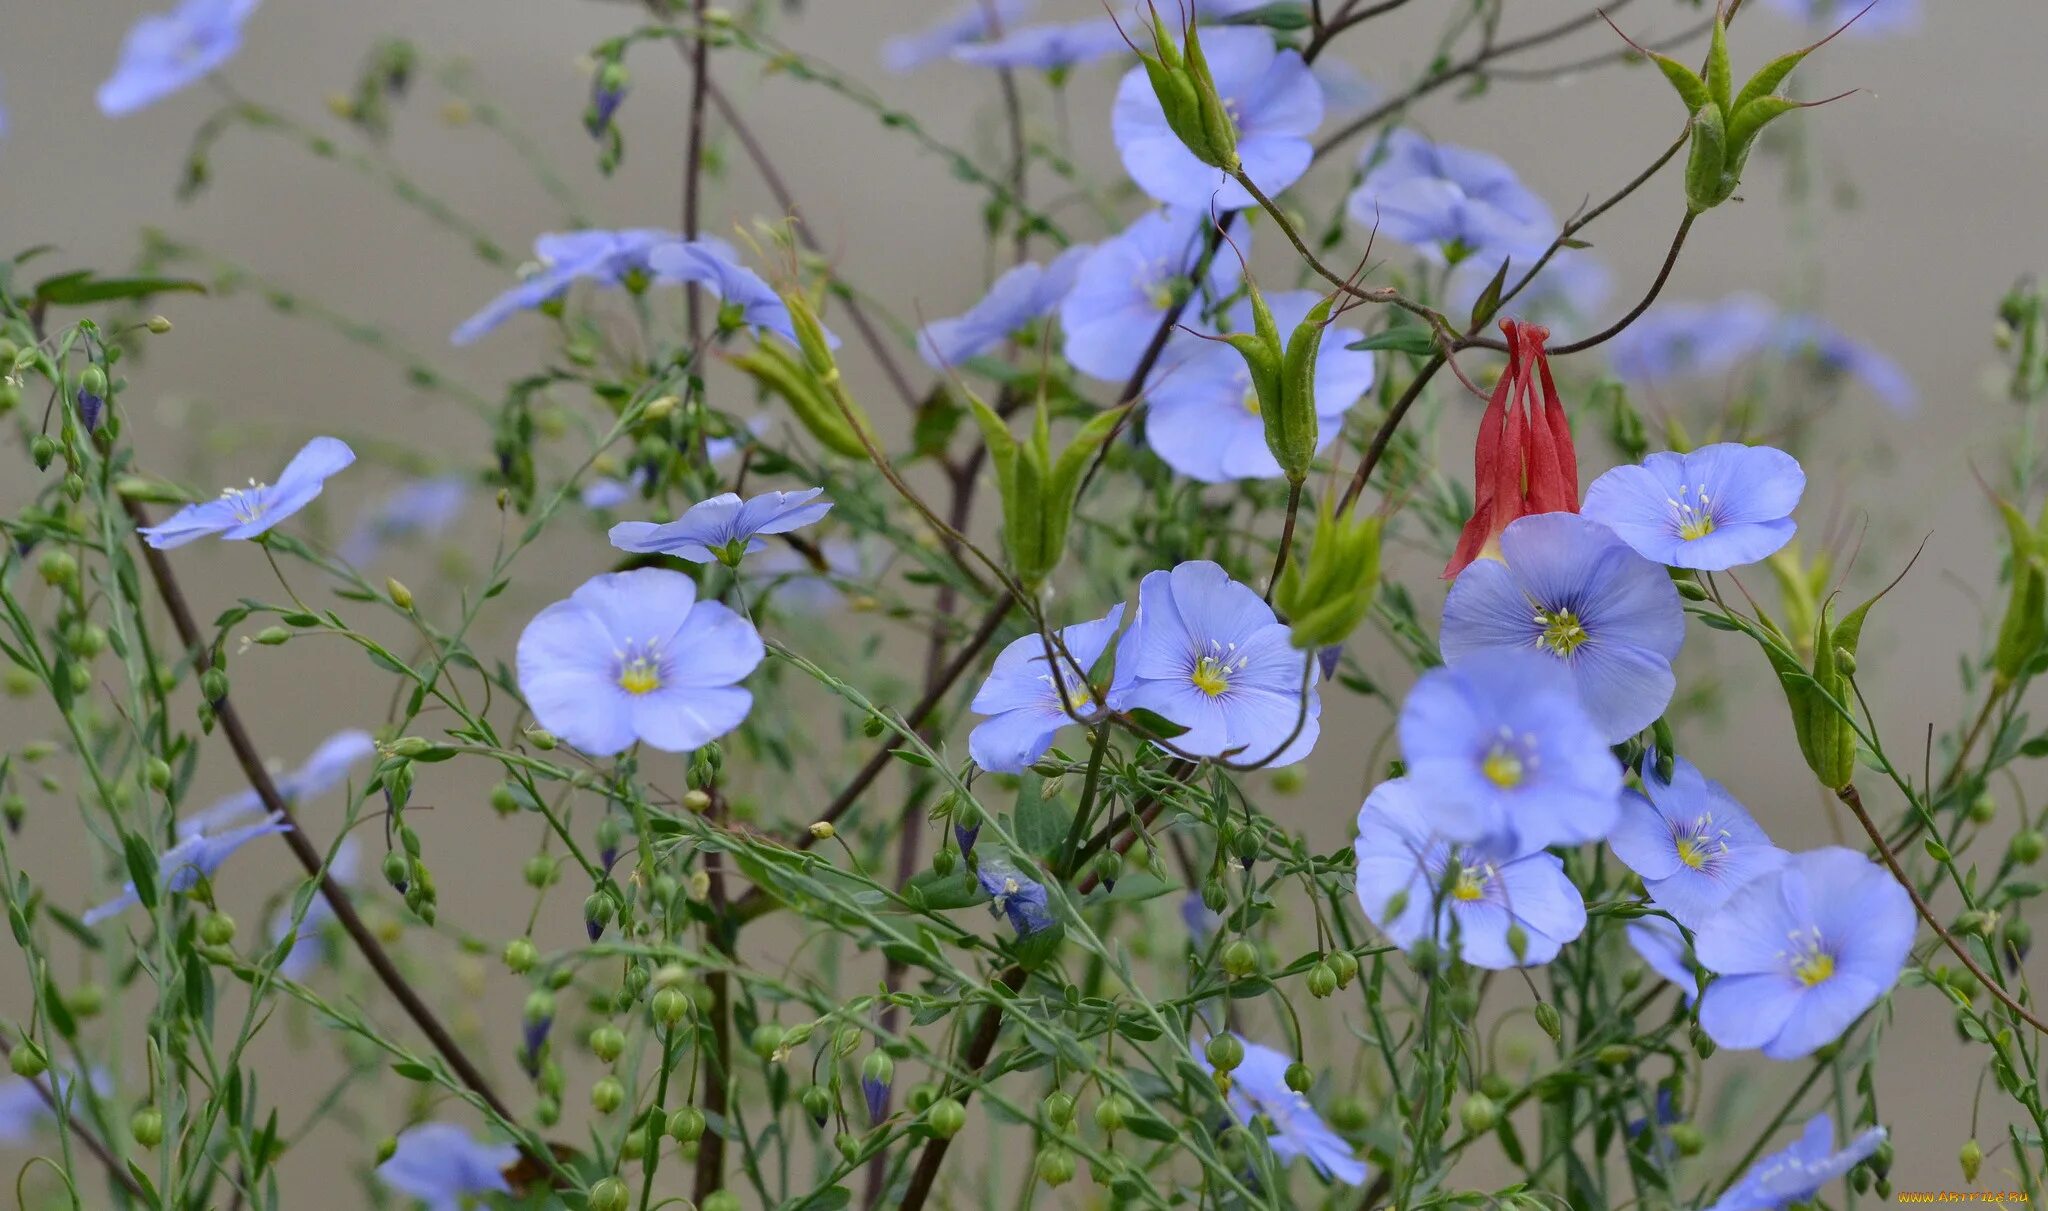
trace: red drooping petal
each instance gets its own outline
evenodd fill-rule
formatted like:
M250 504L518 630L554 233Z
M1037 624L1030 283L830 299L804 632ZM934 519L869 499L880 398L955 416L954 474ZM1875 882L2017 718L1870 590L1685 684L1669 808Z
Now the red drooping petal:
M1575 466L1575 453L1569 453L1569 434L1567 430L1562 448L1547 405L1555 390L1545 397L1538 397L1538 375L1547 373L1541 344L1548 334L1541 326L1523 325L1520 336L1523 354L1524 379L1518 391L1518 402L1526 414L1527 436L1524 456L1526 480L1525 497L1526 513L1576 511L1576 477L1565 473L1567 459Z
M1549 333L1538 328L1532 356L1540 376L1544 401L1544 422L1551 432L1557 452L1562 480L1560 499L1564 502L1557 511L1578 512L1580 507L1578 467L1574 440L1542 343Z
M1496 538L1508 519L1496 522L1495 515L1505 502L1518 501L1520 493L1520 451L1508 432L1508 411L1521 357L1513 339L1509 339L1509 364L1494 388L1480 422L1475 443L1473 513L1463 529L1451 559L1442 575L1451 579L1480 556L1487 543ZM1503 321L1504 330L1514 321Z

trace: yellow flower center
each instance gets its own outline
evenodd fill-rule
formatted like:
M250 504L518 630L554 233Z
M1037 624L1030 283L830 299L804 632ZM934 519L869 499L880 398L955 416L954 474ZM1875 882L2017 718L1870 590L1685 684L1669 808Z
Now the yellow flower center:
M1243 397L1243 406L1246 412L1253 416L1262 416L1261 404L1255 389L1247 389Z
M1706 859L1706 852L1695 837L1678 837L1676 848L1679 859L1687 866L1695 870L1703 869Z
M1222 695L1229 687L1228 670L1224 662L1214 656L1204 655L1198 659L1190 677L1191 682L1206 695L1213 698Z
M1823 948L1820 932L1816 927L1803 932L1794 932L1790 937L1793 949L1787 956L1792 974L1804 987L1814 987L1830 979L1835 971L1835 958Z
M1502 744L1495 744L1486 754L1481 763L1481 771L1486 778L1497 787L1504 790L1513 789L1521 783L1525 775L1524 763L1518 753Z
M641 696L659 689L662 684L662 669L659 651L651 644L629 643L618 657L617 682L622 689L635 696Z
M1492 872L1491 867L1484 865L1460 868L1456 880L1451 889L1452 898L1464 902L1475 902L1484 898L1486 885Z
M1538 608L1533 621L1543 629L1536 642L1538 648L1560 657L1569 657L1576 648L1588 640L1589 634L1574 612L1568 609L1553 611Z
M1666 501L1674 509L1679 537L1686 541L1694 541L1713 533L1716 527L1706 486L1702 484L1695 489L1681 487L1677 498Z

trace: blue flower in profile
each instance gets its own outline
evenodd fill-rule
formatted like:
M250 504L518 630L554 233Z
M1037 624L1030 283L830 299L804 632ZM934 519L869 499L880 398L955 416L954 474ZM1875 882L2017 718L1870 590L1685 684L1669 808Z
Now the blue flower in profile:
M1643 794L1632 790L1624 794L1620 817L1608 839L1617 857L1641 878L1651 899L1689 929L1700 929L1742 885L1781 866L1788 855L1774 845L1739 801L1682 757L1674 757L1671 782L1662 782L1656 774L1656 753L1644 756L1642 774Z
M991 897L990 908L992 915L1005 917L1018 936L1023 937L1034 934L1052 925L1054 919L1049 909L1047 891L1042 884L1025 876L1006 860L998 856L984 854L976 863L976 879L982 891Z
M1083 262L1091 251L1086 245L1068 248L1046 266L1028 262L1014 267L1000 276L982 299L960 316L932 321L918 335L918 354L936 371L956 366L1003 342L1029 324L1051 313L1072 288Z
M647 258L655 248L680 242L674 233L655 229L630 229L618 231L598 230L545 234L535 239L535 261L518 284L500 294L452 332L451 343L465 346L500 326L505 320L522 311L531 310L557 298L580 280L607 287L622 286L630 273L651 272Z
M1107 16L1072 22L1023 26L993 40L955 46L950 53L956 61L976 66L1010 70L1029 69L1059 73L1124 52L1127 48L1126 36L1116 21Z
M200 80L230 60L241 46L243 24L254 12L261 0L183 0L168 12L145 15L129 29L114 73L98 87L97 104L105 115L117 117L142 109Z
M308 903L305 912L295 925L291 904L281 905L271 919L269 933L271 943L277 944L291 937L290 947L277 970L288 979L303 981L328 954L329 948L322 934L327 924L335 919L332 907L324 893L316 893ZM356 879L360 863L360 844L351 835L342 841L327 866L327 874L342 886L352 884Z
M970 704L970 711L991 717L977 725L969 736L969 751L978 766L993 772L1018 773L1037 761L1051 745L1056 733L1079 717L1090 720L1097 710L1089 685L1089 673L1114 638L1123 618L1123 603L1116 604L1104 618L1068 626L1060 632L1061 643L1076 664L1062 664L1057 680L1045 655L1049 645L1036 631L1007 644Z
M1897 362L1872 347L1850 337L1822 319L1811 315L1790 315L1777 328L1777 349L1787 356L1806 362L1827 378L1855 378L1895 412L1910 412L1917 404L1917 391L1910 377Z
M157 884L161 893L176 893L190 890L203 878L210 879L235 851L257 837L289 831L291 826L283 822L282 813L273 813L257 823L210 832L195 832L184 835L158 858ZM139 903L139 897L131 881L119 897L86 911L80 919L87 926L95 926L116 916Z
M1232 1074L1226 1101L1234 1117L1248 1129L1262 1119L1271 1127L1264 1139L1276 1158L1285 1163L1304 1156L1321 1177L1356 1187L1364 1185L1370 1173L1367 1164L1355 1155L1355 1149L1324 1122L1306 1096L1288 1087L1285 1074L1293 1062L1287 1055L1237 1035L1244 1057ZM1202 1045L1191 1043L1192 1060L1205 1072L1214 1072Z
M659 282L669 285L697 284L722 302L722 321L773 334L795 345L797 339L790 313L782 298L764 278L740 262L737 251L724 241L709 236L687 241L670 240L651 249L646 261ZM838 348L839 338L828 330L824 333L829 347Z
M1748 882L1696 931L1695 952L1701 965L1719 976L1707 988L1699 1008L1699 1024L1719 1046L1736 1049L1759 1049L1777 1061L1801 1058L1832 1041L1892 988L1913 942L1917 917L1908 895L1885 869L1852 849L1829 847L1791 855L1778 870Z
M741 724L751 707L752 695L738 685L761 661L766 653L754 626L721 603L697 601L695 583L685 574L664 569L646 568L592 577L567 598L543 609L526 627L517 645L517 679L539 725L592 756L610 756L640 741L667 753L694 750Z
M1698 982L1690 950L1683 931L1669 919L1661 916L1644 916L1628 923L1625 934L1633 949L1656 974L1677 987L1689 1006L1698 998Z
M1558 227L1544 201L1524 186L1506 162L1486 152L1432 142L1415 131L1403 128L1390 133L1382 147L1367 146L1359 162L1366 175L1347 200L1347 213L1355 223L1415 248L1439 263L1481 253L1492 254L1489 275L1502 254L1521 259L1539 255L1554 239Z
M794 547L775 546L744 562L738 573L746 582L772 594L775 605L799 613L816 615L832 612L845 601L844 585L863 582L876 572L881 559L866 545L843 534L835 534L816 544L817 557L823 562L813 564L811 555Z
M1675 567L1719 571L1762 560L1789 543L1797 528L1790 516L1802 496L1806 477L1796 458L1772 447L1719 442L1687 453L1656 452L1638 466L1617 466L1604 473L1589 487L1582 503L1582 515L1604 524L1645 559Z
M1270 198L1300 179L1314 157L1311 136L1324 119L1320 85L1298 51L1278 49L1266 29L1227 26L1203 33L1199 38L1219 95L1234 122L1242 171ZM1250 192L1219 169L1197 159L1171 128L1144 66L1133 67L1121 80L1112 114L1113 136L1125 169L1140 189L1163 204L1205 212L1237 210L1254 204Z
M1655 306L1613 339L1609 347L1610 365L1617 377L1630 384L1653 385L1681 377L1710 377L1725 374L1768 349L1780 324L1779 311L1767 300L1754 294L1738 293L1712 303L1666 302Z
M321 493L325 480L352 464L356 456L346 443L331 437L316 437L302 447L280 474L275 484L251 482L246 488L227 488L216 500L188 505L163 521L140 531L151 547L170 550L214 533L229 541L255 538L304 508Z
M399 1133L394 1153L377 1168L378 1179L398 1193L424 1203L428 1211L456 1211L487 1194L512 1194L512 1189L502 1171L518 1162L521 1153L515 1144L480 1144L460 1125L446 1122L427 1122Z
M1367 916L1404 952L1425 938L1457 954L1469 965L1494 970L1546 964L1583 931L1587 919L1583 898L1556 857L1538 848L1514 857L1511 851L1453 844L1435 826L1434 788L1419 778L1404 777L1379 784L1367 797L1357 817L1356 894ZM1526 937L1522 957L1517 957L1507 935L1518 924Z
M1845 31L1851 35L1872 37L1917 32L1923 17L1921 0L1886 0L1873 4L1868 0L1765 0L1767 6L1787 17L1815 27L1832 29L1854 19Z
M893 73L904 74L944 57L957 46L982 40L1027 18L1036 7L1037 0L963 0L939 19L916 31L892 37L882 45L881 59L885 68Z
M331 735L298 767L275 777L274 786L283 801L295 806L318 797L343 784L353 767L376 753L373 737L361 730L347 729ZM263 810L263 798L252 788L246 788L180 820L176 828L179 838L218 831L234 821Z
M1124 381L1134 372L1151 338L1173 306L1195 288L1192 278L1204 250L1210 225L1206 211L1168 209L1148 213L1100 244L1082 261L1073 286L1059 306L1066 360L1087 375L1109 381ZM1242 270L1236 256L1213 256L1203 281L1211 296L1221 298L1236 288ZM1199 331L1199 307L1191 304L1184 309L1180 322ZM1249 254L1242 232L1233 238Z
M1432 829L1448 839L1508 855L1605 838L1618 814L1623 774L1565 672L1553 660L1525 651L1478 652L1450 667L1434 669L1421 676L1403 703L1396 725L1410 780L1426 801Z
M413 537L428 537L444 531L458 519L470 496L470 483L465 477L451 475L410 481L365 511L336 554L347 563L360 567L371 563L387 544Z
M1177 752L1264 768L1286 766L1307 757L1319 734L1320 698L1310 655L1291 647L1289 628L1257 594L1210 561L1191 561L1142 578L1135 621L1120 644L1110 704L1115 710L1147 709L1188 730L1166 742Z
M1207 483L1280 476L1282 472L1267 442L1259 404L1245 359L1229 344L1180 333L1174 339L1180 350L1165 374L1156 377L1148 394L1147 442L1166 463L1182 474ZM1319 452L1338 438L1347 412L1374 384L1377 361L1372 353L1345 347L1364 337L1358 330L1332 326L1326 330L1316 361L1314 390ZM1286 291L1265 296L1278 331L1290 334L1322 297L1311 291ZM1254 325L1248 298L1232 306L1224 323L1231 332L1251 332Z
M1501 560L1479 559L1460 573L1445 601L1441 640L1444 659L1454 667L1478 654L1510 650L1537 651L1562 664L1570 673L1600 740L1616 745L1652 723L1662 714L1676 687L1671 665L1684 640L1684 613L1678 594L1665 570L1638 555L1601 523L1569 512L1522 516L1501 533Z
M818 501L822 487L796 491L772 491L743 501L736 493L724 493L693 505L680 517L668 523L624 522L611 527L609 538L614 548L637 553L665 553L696 563L718 562L736 568L744 555L763 550L767 545L758 535L787 533L822 519L832 509L831 501Z
M1793 1205L1813 1202L1821 1189L1873 1155L1888 1137L1885 1127L1871 1126L1838 1150L1834 1144L1834 1126L1830 1115L1824 1112L1810 1120L1795 1143L1758 1161L1706 1211L1780 1211Z

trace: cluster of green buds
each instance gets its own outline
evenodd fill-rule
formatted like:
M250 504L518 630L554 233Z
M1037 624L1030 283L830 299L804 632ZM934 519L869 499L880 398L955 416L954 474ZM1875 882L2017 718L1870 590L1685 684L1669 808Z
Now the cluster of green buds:
M1825 102L1801 102L1774 94L1777 88L1805 58L1828 39L1774 58L1757 71L1739 91L1734 89L1726 37L1726 14L1717 6L1704 77L1685 64L1669 56L1650 51L1630 41L1630 46L1657 65L1689 110L1690 145L1685 180L1687 206L1696 215L1727 201L1739 186L1746 160L1763 128L1786 112Z
M1125 414L1122 408L1101 412L1085 423L1067 446L1055 458L1051 444L1049 416L1043 397L1037 403L1030 437L1021 443L1010 432L1004 420L985 403L970 394L969 401L994 463L1004 514L1004 536L1013 571L1025 590L1037 590L1060 562L1083 477L1096 452L1108 441Z
M1294 559L1284 568L1273 601L1290 621L1292 646L1312 652L1343 643L1363 620L1375 599L1380 575L1381 542L1384 520L1380 515L1336 517L1327 497L1322 503L1306 557Z
M1856 653L1867 614L1882 592L1835 622L1831 603L1823 603L1815 620L1810 654L1811 668L1804 666L1785 632L1759 611L1759 620L1766 634L1759 640L1785 692L1792 714L1796 739L1804 759L1825 788L1837 792L1853 781L1858 741L1852 713L1856 697L1852 683L1856 665Z
M1290 485L1297 487L1305 481L1318 444L1319 422L1315 406L1314 383L1316 364L1323 334L1330 321L1337 295L1327 296L1310 311L1284 342L1259 288L1247 278L1254 319L1254 332L1227 335L1223 337L1246 360L1268 445Z
M1996 502L2007 529L2009 544L2009 597L1993 653L1992 665L1995 689L2002 692L2020 677L2048 641L2048 504L2037 521L2031 524L2015 506L2001 499Z
M1192 17L1185 21L1178 43L1154 5L1151 11L1153 53L1137 52L1169 126L1198 161L1233 174L1240 168L1235 124L1215 84Z
M866 460L876 443L866 415L847 390L824 331L806 292L793 286L784 286L778 291L790 314L800 356L793 356L781 342L764 340L746 352L728 356L728 363L752 377L765 391L786 401L799 423L826 448L845 457Z

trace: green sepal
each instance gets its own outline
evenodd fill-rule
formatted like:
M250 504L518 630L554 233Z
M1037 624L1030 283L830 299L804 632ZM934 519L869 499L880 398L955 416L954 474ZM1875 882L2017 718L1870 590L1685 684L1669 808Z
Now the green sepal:
M1805 103L1773 95L1765 95L1757 98L1736 109L1727 125L1727 145L1739 155L1746 157L1748 148L1765 125L1787 112L1804 107Z
M1228 173L1234 173L1241 164L1236 150L1237 138L1235 126L1219 93L1200 43L1197 27L1190 22L1186 32L1185 55L1187 69L1197 97L1205 145L1199 148L1191 147L1199 159Z
M1781 55L1757 71L1737 94L1729 107L1730 114L1739 114L1749 103L1775 92L1778 87L1801 62L1821 44L1816 44Z
M768 392L782 398L805 429L822 444L834 452L851 458L868 459L868 451L861 438L837 406L827 398L815 376L780 346L764 342L751 350L727 356L728 363L751 377Z
M1710 44L1704 80L1709 98L1714 106L1721 110L1724 117L1731 112L1732 72L1726 37L1726 20L1717 8L1711 31Z
M2012 580L2007 607L2001 623L1992 661L1993 671L2000 684L2009 684L2017 678L2048 638L2048 552L2043 552L2043 541L2016 507L2001 499L1997 503L2008 531Z
M1299 650L1312 651L1344 642L1369 612L1379 584L1383 518L1378 516L1335 518L1328 499L1319 510L1316 527L1303 555L1286 565L1274 594L1274 602L1290 620L1290 643Z
M1726 130L1722 112L1710 104L1694 114L1691 123L1691 144L1686 167L1685 187L1688 206L1695 214L1716 207L1731 194L1733 189L1726 172Z
M1282 359L1280 422L1277 442L1273 421L1267 420L1267 439L1290 484L1298 485L1306 479L1319 439L1319 418L1316 410L1315 371L1322 341L1337 297L1330 294L1317 303L1290 334Z
M1646 52L1678 94L1690 113L1696 112L1708 104L1710 100L1708 87L1698 74L1685 64L1669 56L1653 52Z

